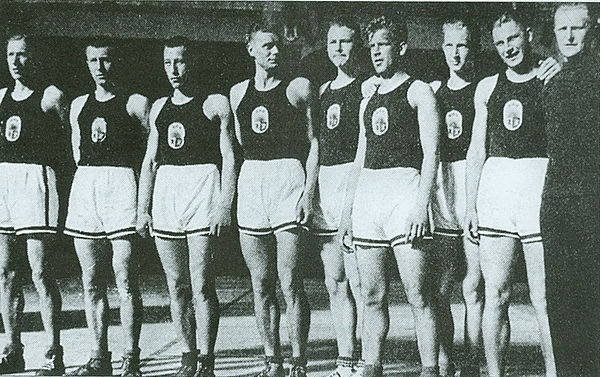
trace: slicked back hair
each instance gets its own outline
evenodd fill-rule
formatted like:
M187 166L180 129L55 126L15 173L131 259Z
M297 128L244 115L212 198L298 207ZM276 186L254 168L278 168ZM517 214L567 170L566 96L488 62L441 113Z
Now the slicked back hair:
M353 16L349 15L338 15L330 20L328 28L330 28L333 26L346 27L354 32L353 40L356 44L361 45L362 43L361 33L361 29L360 25L357 20Z
M456 16L458 17L452 17L445 19L442 28L443 33L448 29L465 29L468 31L469 39L469 47L474 50L479 50L481 46L481 37L480 28L478 24L472 20L465 17Z
M408 34L406 22L401 16L393 17L394 18L384 15L379 17L372 19L368 24L365 30L365 37L369 41L373 34L379 30L385 29L389 31L392 35L393 40L397 43L407 42Z

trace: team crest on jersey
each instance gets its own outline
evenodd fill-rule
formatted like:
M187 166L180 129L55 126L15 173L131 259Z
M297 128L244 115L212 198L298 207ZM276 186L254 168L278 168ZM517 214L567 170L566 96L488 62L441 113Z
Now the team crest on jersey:
M260 106L254 109L252 113L251 119L252 123L252 130L256 133L261 134L267 131L269 127L269 113L266 107Z
M340 121L341 110L340 109L340 105L336 103L337 104L333 104L328 108L327 113L327 126L329 129L333 129L337 127L339 125Z
M386 133L389 127L388 112L387 107L379 107L373 112L372 117L372 129L375 135L381 136Z
M169 146L173 149L178 149L182 148L185 142L185 128L182 123L174 122L169 125L168 130L168 142Z
M445 118L447 129L448 138L452 140L456 139L462 134L463 128L463 121L462 114L457 110L453 109L446 114Z
M21 118L17 115L12 115L14 116L9 117L6 122L5 137L9 142L14 142L18 140L20 136L22 127L22 122Z
M107 123L105 119L101 117L98 117L93 120L91 127L91 138L94 143L99 143L103 142L106 138L107 130Z
M513 99L509 101L504 105L503 114L503 122L505 127L510 131L514 131L520 128L523 122L523 107L522 103L518 100Z

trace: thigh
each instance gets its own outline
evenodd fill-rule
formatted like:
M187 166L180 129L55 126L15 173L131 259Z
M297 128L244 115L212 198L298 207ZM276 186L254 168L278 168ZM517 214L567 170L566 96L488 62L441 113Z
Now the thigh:
M240 243L243 256L253 278L257 278L276 277L276 262L277 258L275 240L273 236L256 236L245 234L240 232Z
M275 236L277 244L277 268L280 273L288 271L291 272L298 272L298 267L301 261L299 250L299 232L296 230L289 230L276 233Z
M184 239L164 239L159 237L155 237L155 241L163 269L169 281L178 281L182 279L189 281L189 270L188 265L189 257L186 242Z
M319 241L321 248L321 257L324 267L325 277L330 279L341 280L345 275L345 266L344 253L337 238L333 237L320 237Z
M13 235L4 234L0 234L0 271L7 270L14 270L18 269L23 262L23 258L24 254L20 247L21 245L17 242L17 238Z
M356 251L356 261L360 278L360 283L361 293L364 299L384 299L387 294L388 279L387 268L387 263L389 248L368 247L357 246Z
M487 286L500 289L509 288L515 265L517 258L518 240L510 237L481 237L479 249L480 251L480 260L483 276Z
M109 275L111 254L108 248L107 242L104 240L92 240L80 238L75 238L74 240L75 248L82 271L84 282L98 279L107 280Z
M111 244L113 253L112 258L112 262L115 273L122 271L129 272L135 264L135 252L133 246L133 240L129 237L124 237L116 239L110 240Z
M432 272L430 260L427 259L432 257L432 255L426 255L432 252L426 247L420 247L413 244L409 244L405 245L398 245L394 247L394 253L401 279L407 293L410 292L422 292L428 273Z
M462 240L464 255L465 273L465 277L470 277L479 279L481 275L481 264L480 249L478 245L469 241L467 237L463 237Z
M52 244L54 240L54 236L49 234L38 234L36 235L31 235L26 238L28 260L33 272L40 271L40 272L48 268L49 259L48 256L52 251Z
M213 265L214 255L214 242L213 238L204 236L187 236L187 245L189 252L189 268L192 280L193 281L199 280L204 280L211 271Z

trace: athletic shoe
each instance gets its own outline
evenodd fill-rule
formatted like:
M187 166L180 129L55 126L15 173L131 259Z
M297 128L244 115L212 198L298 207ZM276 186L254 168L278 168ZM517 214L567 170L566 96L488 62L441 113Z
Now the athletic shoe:
M306 367L305 366L297 365L293 365L290 369L289 377L306 377L307 375Z
M49 349L45 355L46 361L40 368L36 373L37 376L62 376L65 371L65 367L63 359L63 348L60 346L56 346Z
M112 376L111 352L106 355L101 356L99 355L95 355L90 358L87 363L83 365L74 371L68 374L72 376Z
M363 377L364 368L365 364L364 360L359 360L354 366L353 368L353 372L352 377Z
M271 357L265 357L265 365L264 369L259 372L256 377L285 377L285 372L282 365L283 361L281 358Z
M0 356L0 374L8 374L22 372L25 370L25 362L23 356L23 350L22 345L7 345L3 350Z
M380 364L365 364L363 368L362 377L383 377L383 366Z
M214 370L214 356L204 355L200 355L198 359L198 369L193 377L215 377Z
M192 377L196 374L197 368L198 356L196 350L191 352L186 352L182 354L181 367L175 372L175 377Z
M335 370L328 375L328 377L352 377L356 376L355 371L350 367L344 367L338 366Z
M139 349L131 351L124 354L122 358L121 373L120 377L138 377L142 376L140 368L140 364Z

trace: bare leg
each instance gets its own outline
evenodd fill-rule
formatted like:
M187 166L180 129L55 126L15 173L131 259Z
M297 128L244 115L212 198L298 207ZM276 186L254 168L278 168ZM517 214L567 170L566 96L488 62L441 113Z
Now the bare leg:
M23 254L18 248L15 236L11 235L0 234L0 304L5 332L10 343L16 345L21 345L21 327L22 315L24 308L24 298L22 290L22 272L24 262L22 258Z
M138 349L141 328L143 311L142 300L139 287L136 254L132 247L132 241L128 237L119 239L111 240L113 251L112 263L120 299L120 314L121 324L125 338L126 351L134 351Z
M87 323L93 342L93 350L102 353L108 352L108 341L107 337L108 325L108 310L107 285L110 267L110 253L107 249L105 241L93 240L78 238L74 239L75 246L82 272L82 276L84 291L84 297Z
M53 235L41 235L34 237L27 238L27 249L29 262L32 272L32 279L38 293L39 299L40 310L47 337L47 342L49 347L60 345L60 327L61 301L61 295L55 280L52 276L52 269L50 257Z
M427 285L429 264L426 258L426 251L414 245L399 245L394 248L394 252L402 281L406 291L408 301L412 308L416 332L419 351L423 368L430 368L437 367L438 363L438 350L437 329L435 315L432 305L432 286Z
M345 270L345 259L338 240L332 236L325 238L320 238L321 244L321 257L323 261L325 274L325 282L330 298L330 308L336 333L338 352L338 356L350 358L354 356L354 349L356 342L356 325L357 321L356 312L356 306Z
M241 250L251 275L254 298L254 306L257 326L264 345L265 356L281 357L281 350L279 334L280 318L280 310L277 302L276 291L277 276L276 271L277 260L276 262L275 239L271 236L253 236L240 233Z
M485 284L485 303L483 315L483 337L489 377L496 377L504 376L505 370L505 357L507 345L510 339L510 326L508 314L513 271L516 257L517 244L518 240L507 237L481 237L480 244L481 266Z
M481 331L483 310L483 283L478 245L472 243L465 238L463 240L463 248L465 257L466 269L462 285L465 308L465 325L464 338L465 350L468 358L467 363L479 368L479 357L482 341Z
M156 237L155 241L166 277L170 296L170 303L171 315L175 325L183 341L184 352L196 352L196 327L194 317L192 298L192 291L189 270L188 253L186 241L182 239L181 240L163 239Z
M310 321L310 309L303 283L303 273L300 269L301 258L298 246L298 233L295 231L283 231L275 234L277 245L277 270L281 288L286 304L286 315L292 349L292 356L304 360L306 356L306 348L308 340Z
M198 346L202 355L214 355L214 349L217 335L219 320L219 306L215 284L215 278L213 260L212 238L200 236L192 237L188 237L187 241L189 252L189 266L191 278L197 329L198 333Z
M523 244L523 248L527 271L527 275L531 302L535 312L540 334L541 345L545 361L546 377L553 377L557 375L553 351L549 325L546 301L546 296L544 256L543 244L540 242Z
M384 345L389 329L388 290L388 277L386 271L386 260L389 249L385 248L371 248L357 247L356 253L358 269L360 276L360 282L361 294L364 306L364 322L369 325L363 327L363 335L362 339L363 345L363 358L366 364L375 365L381 365L383 360L384 350Z

